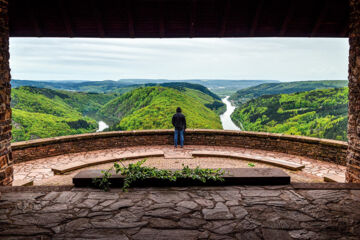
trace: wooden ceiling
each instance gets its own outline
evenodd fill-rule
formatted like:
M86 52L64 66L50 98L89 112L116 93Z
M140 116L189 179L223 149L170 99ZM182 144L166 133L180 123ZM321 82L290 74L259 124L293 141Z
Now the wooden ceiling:
M181 38L204 37L347 37L348 15L348 0L9 0L9 20L11 37L84 37L107 38Z

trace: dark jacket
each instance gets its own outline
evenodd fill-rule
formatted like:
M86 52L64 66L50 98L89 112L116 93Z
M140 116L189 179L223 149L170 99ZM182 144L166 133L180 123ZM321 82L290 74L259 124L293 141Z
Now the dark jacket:
M175 114L174 114L172 118L172 123L176 130L185 130L186 128L186 120L184 115L180 112L179 112Z

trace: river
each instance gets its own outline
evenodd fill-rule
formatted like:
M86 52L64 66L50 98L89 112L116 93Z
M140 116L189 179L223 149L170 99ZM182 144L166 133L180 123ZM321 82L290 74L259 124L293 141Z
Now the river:
M234 112L235 108L228 99L230 97L228 96L224 98L223 97L222 101L225 105L226 103L226 112L219 116L224 130L241 130L240 128L235 125L230 116ZM95 132L101 132L109 127L104 121L100 121L98 122L99 126L98 130Z
M97 131L95 132L101 132L107 128L109 127L105 122L101 121L98 122L99 127Z
M226 112L219 116L224 130L242 130L237 126L235 125L230 116L234 112L235 108L228 99L230 97L228 96L227 96L221 100L225 105L226 103Z

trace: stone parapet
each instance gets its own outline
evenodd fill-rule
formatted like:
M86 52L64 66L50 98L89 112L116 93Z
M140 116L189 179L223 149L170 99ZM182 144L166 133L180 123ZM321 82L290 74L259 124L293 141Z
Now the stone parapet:
M346 142L331 140L307 137L257 132L234 131L220 130L212 130L192 129L185 132L185 143L191 145L196 145L219 146L257 149L309 157L314 159L346 165L346 151L348 146ZM137 146L162 145L173 145L173 130L142 130L140 131L125 131L94 133L59 137L14 143L12 145L13 156L16 163L37 159L71 153L90 151L113 148Z
M347 157L347 161L346 182L356 182L360 183L360 0L349 0L350 8L349 41L350 45L349 58L349 108L348 133L349 145Z
M11 185L13 178L13 167L11 150L10 146L11 134L11 122L10 93L11 89L10 82L9 51L9 37L8 14L8 0L0 0L0 185Z

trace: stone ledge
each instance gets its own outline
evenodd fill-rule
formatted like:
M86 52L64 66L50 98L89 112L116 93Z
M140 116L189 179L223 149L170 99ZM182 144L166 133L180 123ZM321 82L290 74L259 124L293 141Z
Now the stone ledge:
M186 130L185 139L186 144L193 145L217 146L247 148L278 152L300 156L304 156L315 159L334 163L342 165L346 165L346 158L347 142L298 136L292 136L280 134L223 130L195 129ZM34 140L24 142L12 143L13 157L15 163L66 154L116 148L120 148L138 146L165 145L169 145L173 144L173 130L149 130L106 132L76 135Z
M71 142L86 139L93 139L126 136L156 135L164 135L173 134L173 130L169 129L164 130L147 130L125 131L117 131L107 132L93 133L73 135L49 138L32 140L20 142L12 143L11 146L13 150L16 150L31 147L48 145L65 142ZM218 135L241 136L245 136L263 138L269 138L287 140L297 142L301 142L313 144L317 144L340 147L347 150L348 142L327 139L323 139L310 137L289 135L272 133L260 132L243 131L223 130L201 129L188 129L185 134L201 134Z
M92 160L84 162L77 162L59 166L57 167L53 167L52 170L55 174L64 174L64 173L83 168L96 165L113 162L118 161L124 159L128 160L133 159L143 158L152 157L159 157L164 156L164 152L162 151L152 151L154 152L149 152L133 154L125 154L120 157L106 159L98 160Z
M292 170L300 170L304 168L305 167L303 164L299 164L286 161L283 160L273 159L265 157L253 156L248 154L234 153L228 153L216 151L193 151L192 154L193 156L197 156L218 157L225 157L239 159L249 161L259 162L268 164Z
M12 182L12 186L33 186L33 182L35 181L32 180L15 180Z
M31 147L37 146L41 146L54 144L66 142L75 142L79 140L90 139L97 139L115 137L127 136L158 135L164 135L173 134L173 130L168 129L164 130L144 130L122 131L101 132L84 134L70 135L57 137L38 139L32 140L13 143L11 145L12 149L15 150ZM197 131L199 130L194 130Z

